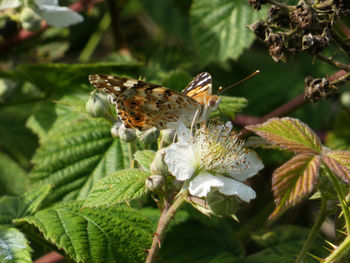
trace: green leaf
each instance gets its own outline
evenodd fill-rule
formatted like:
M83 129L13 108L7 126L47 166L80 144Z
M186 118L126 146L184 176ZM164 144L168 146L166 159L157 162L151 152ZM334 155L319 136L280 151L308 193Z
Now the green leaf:
M144 171L136 169L128 169L119 171L100 180L93 188L85 201L84 206L93 207L105 205L110 206L119 203L132 200L141 196L145 194L147 190L145 186L145 179L151 175Z
M120 75L138 77L134 74L138 71L141 64L133 62L123 63L112 63L104 63L82 64L67 64L63 63L41 64L22 64L15 71L17 78L20 77L24 80L29 81L34 84L43 91L56 91L60 89L63 90L67 93L72 91L72 87L80 87L83 83L88 84L88 75L95 73L115 74Z
M21 233L18 229L14 228L0 228L0 262L5 263L30 263L32 262L30 253L31 249L26 238L23 233Z
M138 151L134 154L134 158L145 171L150 172L150 166L155 156L155 152L151 150L141 150L143 151Z
M69 115L68 119L60 121L60 125L55 125L55 129L49 133L49 137L45 138L45 143L38 150L33 159L34 167L30 175L31 179L34 183L45 184L49 183L53 185L53 190L49 197L45 200L46 204L64 198L68 199L85 198L88 194L94 184L100 179L111 173L129 166L127 144L117 139L113 139L110 133L111 125L104 122L100 122L96 120L89 120Z
M28 178L26 175L24 170L15 162L3 153L0 153L0 195L17 195L21 193L25 192L26 188L27 188Z
M28 191L17 197L13 196L5 196L0 199L0 224L11 224L12 220L16 218L20 218L26 216L34 214L39 208L43 201L48 195L50 191L51 187L50 185L46 185L42 186L36 187Z
M178 263L189 262L193 263L210 262L220 262L215 260L219 254L226 253L230 256L230 260L225 262L235 262L232 260L240 258L243 255L244 251L243 245L239 241L235 239L231 228L222 223L219 228L209 227L204 225L197 221L194 222L190 220L180 225L174 226L167 234L159 254L160 262Z
M159 28L162 28L165 33L174 35L176 37L181 39L184 43L189 44L191 43L191 37L188 18L185 14L181 13L181 10L174 5L178 3L168 0L156 1L150 0L140 0L143 4L142 11L147 11L150 17L151 17L152 21L156 23Z
M220 116L220 112L223 114L232 118L234 118L235 114L235 113L239 112L244 108L246 107L248 103L247 99L243 98L226 96L221 96L219 97L223 99L222 100L219 105L220 111L214 111L210 116L210 118L214 118Z
M305 153L297 155L274 171L272 181L272 188L275 199L276 209L270 217L275 217L282 207L287 207L291 205L294 205L304 197L312 192L319 176L319 170L321 163L321 157L319 156L308 153Z
M246 1L236 0L194 0L190 11L191 19L192 33L198 52L205 63L213 61L219 61L223 62L229 58L236 59L241 55L243 51L253 43L254 35L246 26L261 18L265 17L267 12L266 8L258 12L249 7Z
M293 151L295 153L320 153L322 149L322 145L318 137L307 125L302 122L298 120L293 118L286 117L284 118L273 118L261 124L255 125L249 125L245 127L245 128L254 132L266 140L279 146L287 150Z
M249 263L263 263L267 262L272 263L291 263L295 262L296 257L307 237L309 229L303 227L287 225L283 225L270 229L263 229L256 233L252 234L252 238L261 246L265 248L263 250L232 262ZM325 256L327 251L324 248L324 241L318 239L313 242L310 253L321 257ZM305 263L316 262L311 256L305 258Z
M345 182L349 184L350 184L350 152L346 151L332 151L323 156L322 155L322 160L327 166L333 172L338 176Z
M63 249L67 255L77 262L91 263L106 262L143 262L147 254L146 250L150 247L152 239L151 228L149 223L144 216L135 210L126 206L103 207L91 209L88 208L82 209L80 202L73 202L64 204L48 209L40 211L33 216L17 220L16 223L20 225L31 225L38 229L48 241L53 244L59 249Z
M32 112L33 104L29 106L12 106L0 109L0 121L1 125L0 134L0 147L10 154L19 162L22 167L26 168L30 168L30 159L35 150L37 146L37 139L35 135L26 127L25 128L25 123L30 113Z

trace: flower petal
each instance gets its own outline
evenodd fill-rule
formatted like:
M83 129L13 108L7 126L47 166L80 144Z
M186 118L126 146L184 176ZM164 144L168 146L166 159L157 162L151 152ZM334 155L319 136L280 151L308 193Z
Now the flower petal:
M258 171L259 171L264 168L264 166L262 162L258 156L254 151L245 149L246 153L239 155L239 158L236 159L233 166L227 166L225 170L227 170L224 172L228 174L231 176L235 179L240 181L244 181L258 173Z
M189 129L187 128L183 122L179 122L177 133L178 133L178 143L189 143L191 138L191 133Z
M193 195L199 197L206 197L209 192L211 191L211 187L222 187L224 186L224 182L219 178L207 172L200 172L190 183L189 188L189 192Z
M49 5L58 6L58 0L34 0L34 1L39 8L44 5Z
M65 27L69 26L73 24L79 23L83 21L83 17L79 14L66 7L61 7L53 5L42 5L41 7L40 5L40 10L39 14L49 25L57 27Z
M166 153L164 157L164 161L168 166L169 171L177 178L177 180L183 181L188 179L192 177L197 168L197 164L194 153L192 144L186 143L181 144L179 143L175 143L166 148Z
M216 177L220 179L223 183L224 181L224 186L218 189L219 192L225 195L235 195L239 197L242 200L246 202L250 202L251 199L255 199L256 198L256 194L254 190L250 187L242 183L232 179L225 177L221 175L217 174Z

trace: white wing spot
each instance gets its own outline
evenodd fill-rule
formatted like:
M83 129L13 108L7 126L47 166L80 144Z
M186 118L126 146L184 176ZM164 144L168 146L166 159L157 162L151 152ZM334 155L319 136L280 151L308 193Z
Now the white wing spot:
M108 80L113 79L114 79L114 76L108 76L107 79L110 79Z
M116 91L120 91L121 89L119 86L115 86L112 88Z
M128 87L126 88L131 88L139 82L136 80L127 80L127 81L123 83L123 86Z
M112 84L110 83L105 84L108 86L112 86Z

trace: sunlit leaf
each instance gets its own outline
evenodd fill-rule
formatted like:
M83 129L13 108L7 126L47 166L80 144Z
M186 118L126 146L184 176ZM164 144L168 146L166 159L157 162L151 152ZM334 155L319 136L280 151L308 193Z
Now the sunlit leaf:
M127 201L137 198L141 196L147 192L145 185L145 179L151 175L144 171L136 169L128 169L119 171L100 180L93 188L85 201L84 206L92 207L104 205L108 206Z
M134 154L134 158L143 169L144 170L148 172L150 171L150 166L155 156L155 152L151 150L141 150L143 151L138 151Z
M190 12L191 19L192 33L199 55L205 63L213 61L224 61L229 58L237 59L241 55L243 51L251 45L254 39L254 35L246 26L261 18L265 17L266 13L266 8L258 12L249 7L246 1L236 0L195 0L192 4Z
M32 262L30 253L31 249L26 238L23 233L21 233L18 229L14 228L4 228L0 227L0 262L5 263L30 263Z
M110 133L111 125L105 122L94 120L90 120L82 118L73 117L69 119L61 122L61 126L51 132L49 137L45 139L45 143L38 150L33 159L34 167L30 175L32 181L39 184L44 184L49 183L53 185L53 190L49 197L45 201L48 203L64 198L68 199L85 198L95 183L100 179L118 170L129 166L127 144L117 139L113 139Z
M33 216L14 221L19 226L23 225L28 226L32 225L40 231L46 240L55 245L59 249L63 249L71 258L77 262L143 262L147 254L146 249L149 248L152 239L151 230L151 226L144 216L135 210L126 206L114 206L109 208L103 207L91 209L87 208L81 209L82 203L76 202L58 205L52 208L40 211Z
M0 224L11 224L12 220L16 218L20 218L26 216L34 214L39 208L43 201L48 195L50 191L51 187L50 185L45 185L43 186L35 187L31 189L19 196L3 196L0 200Z
M255 125L249 125L244 127L254 132L266 140L283 148L287 150L293 151L295 153L318 153L322 151L322 146L319 138L307 125L300 121L296 119L286 117L284 118L273 118L261 124Z
M349 184L350 182L350 152L346 151L334 151L327 153L327 155L322 156L322 160L327 166L330 169L345 182Z
M312 192L319 176L319 169L321 164L321 160L320 156L309 153L305 153L297 155L274 171L272 181L272 187L273 193L275 198L276 208L274 212L271 217L275 216L281 208L291 206L289 205L294 205L298 202L303 198Z

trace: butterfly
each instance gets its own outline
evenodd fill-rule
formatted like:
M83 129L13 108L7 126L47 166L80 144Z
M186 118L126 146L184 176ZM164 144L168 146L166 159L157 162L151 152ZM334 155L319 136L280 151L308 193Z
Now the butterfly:
M116 105L117 113L126 128L135 128L143 131L153 127L160 129L169 128L177 128L180 120L186 125L206 121L210 113L218 108L221 98L212 94L212 79L210 74L206 72L202 72L193 79L181 93L164 87L159 85L132 79L102 74L93 74L89 76L90 83L96 88L107 94L111 103Z

